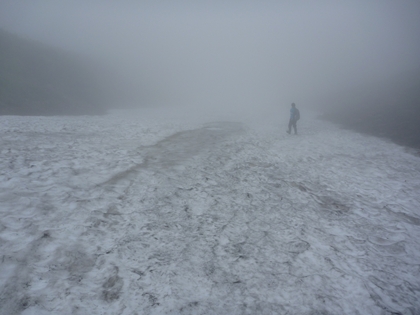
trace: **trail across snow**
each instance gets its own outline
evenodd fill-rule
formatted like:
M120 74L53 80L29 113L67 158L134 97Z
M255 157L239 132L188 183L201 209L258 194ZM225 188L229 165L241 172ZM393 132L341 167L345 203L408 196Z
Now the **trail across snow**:
M113 114L103 117L0 117L0 314L350 314L420 314L420 158L401 147L377 138L361 135L309 117L300 122L300 136L290 136L285 133L287 122L262 124L204 121L193 123L174 119L154 120L151 115L136 119Z

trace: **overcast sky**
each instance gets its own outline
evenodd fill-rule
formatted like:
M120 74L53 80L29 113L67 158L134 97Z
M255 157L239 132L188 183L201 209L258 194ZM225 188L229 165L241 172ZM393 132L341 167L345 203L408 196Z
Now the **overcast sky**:
M387 77L420 65L420 1L389 0L353 1L204 1L189 1L163 0L159 1L55 0L0 0L0 26L19 34L68 49L92 55L99 60L104 61L130 76L134 82L153 91L157 103L185 103L220 106L268 106L295 102L302 106L306 106L321 96L340 89Z

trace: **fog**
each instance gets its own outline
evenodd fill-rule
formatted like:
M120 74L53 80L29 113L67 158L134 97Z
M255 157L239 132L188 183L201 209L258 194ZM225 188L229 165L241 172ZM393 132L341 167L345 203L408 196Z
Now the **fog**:
M0 0L0 59L0 254L0 314L242 314L420 314L420 193L420 0L387 0L212 0ZM286 133L292 101L302 116L293 132ZM393 140L398 144L344 129L346 127ZM60 49L54 49L18 37L28 38ZM109 110L106 98L118 110Z
M286 111L292 101L302 108L309 108L330 93L395 75L419 66L420 44L418 33L420 26L420 3L416 1L354 1L348 2L324 1L311 2L261 1L99 1L2 0L0 6L0 27L39 41L87 55L115 69L128 79L138 97L135 106L181 105L201 109L240 111L250 111L284 107Z

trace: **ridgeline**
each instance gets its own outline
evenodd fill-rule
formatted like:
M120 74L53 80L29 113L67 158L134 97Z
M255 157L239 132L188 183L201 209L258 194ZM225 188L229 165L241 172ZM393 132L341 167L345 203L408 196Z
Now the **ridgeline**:
M81 56L31 40L22 38L16 35L0 29L0 115L91 115L104 114L111 103L115 102L116 86L110 70Z
M376 82L360 87L338 93L326 99L320 107L323 114L322 118L338 123L346 128L372 135L389 139L399 144L415 148L420 149L420 69L416 69L409 72L402 73L397 76L387 78L380 82Z

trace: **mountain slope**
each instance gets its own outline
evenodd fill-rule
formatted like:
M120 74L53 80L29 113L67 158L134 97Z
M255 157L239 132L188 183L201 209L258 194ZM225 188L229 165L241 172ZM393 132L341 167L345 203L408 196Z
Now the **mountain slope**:
M0 29L0 115L46 115L69 114L103 114L106 108L104 102L111 94L112 86L104 80L109 74L98 65L77 55L33 41L22 38Z
M362 132L382 137L388 138L400 144L416 148L420 148L420 69L416 69L408 73L404 73L398 76L389 78L381 82L374 83L340 93L338 93L327 100L321 108L324 118L339 123L345 127Z

